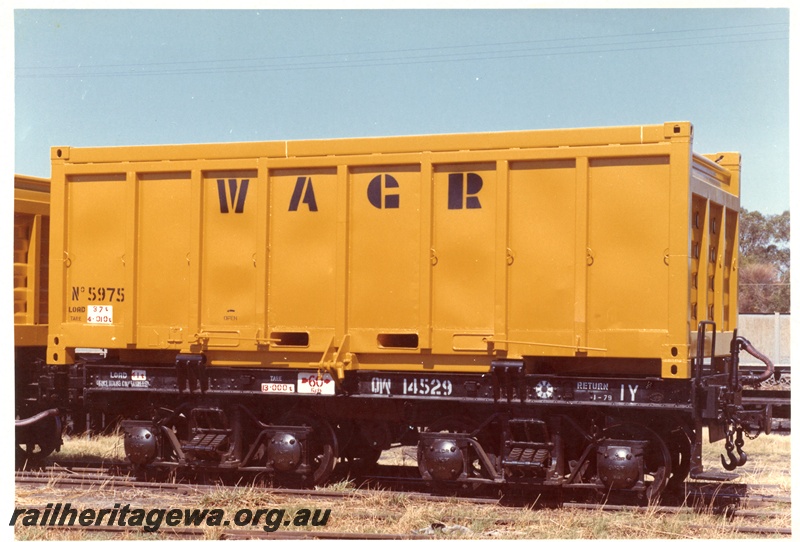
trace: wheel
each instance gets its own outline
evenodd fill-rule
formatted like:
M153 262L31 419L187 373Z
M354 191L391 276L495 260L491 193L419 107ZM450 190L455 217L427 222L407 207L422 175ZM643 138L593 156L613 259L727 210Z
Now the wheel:
M348 471L353 474L361 474L368 472L376 466L382 454L382 450L366 447L355 450L351 450L343 454L340 459L346 464Z
M672 458L672 471L667 484L666 489L670 491L679 489L688 476L690 471L691 449L692 442L689 434L685 428L681 427L677 427L669 433L668 444L669 452Z
M286 414L277 421L275 425L290 426L304 426L312 429L307 442L309 449L307 454L312 471L310 476L306 476L300 481L300 485L311 486L318 486L324 484L329 478L334 469L339 454L337 440L334 430L327 421L312 413L301 411L294 411Z
M367 472L376 465L382 454L383 449L388 449L391 444L391 435L388 430L374 431L368 430L373 426L369 422L363 421L357 425L351 420L338 423L335 429L340 449L339 459L344 465L347 472L357 475Z
M662 438L653 430L643 425L636 423L626 423L609 427L603 433L604 438L609 439L631 440L646 441L643 456L643 464L645 487L644 496L651 502L656 501L665 489L672 473L673 460L667 446Z
M15 459L18 468L37 463L58 449L62 443L61 434L61 421L59 416L51 416L29 427L17 428L16 432Z

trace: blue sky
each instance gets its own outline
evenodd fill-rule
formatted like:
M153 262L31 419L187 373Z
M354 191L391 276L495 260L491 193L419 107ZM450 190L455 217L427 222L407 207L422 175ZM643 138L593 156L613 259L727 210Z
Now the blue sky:
M768 9L460 10L299 10L164 11L20 10L14 11L15 81L14 168L17 173L49 177L49 148L56 145L87 146L324 138L662 123L684 119L694 123L696 152L740 151L743 155L742 206L768 213L782 212L789 204L789 9Z

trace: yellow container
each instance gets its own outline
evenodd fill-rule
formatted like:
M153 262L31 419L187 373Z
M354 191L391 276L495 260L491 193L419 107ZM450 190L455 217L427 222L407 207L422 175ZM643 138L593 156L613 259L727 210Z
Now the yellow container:
M596 370L687 379L699 321L713 319L719 333L736 328L736 274L740 156L734 152L702 157L692 152L692 124L676 121L662 125L357 139L110 148L52 148L54 232L51 243L51 328L48 363L72 364L76 347L109 348L124 361L172 363L178 353L204 353L210 364L332 370L368 369L484 372L494 359L581 363Z
M15 346L20 347L45 346L47 342L48 300L49 204L50 183L48 179L19 175L14 176L14 304Z

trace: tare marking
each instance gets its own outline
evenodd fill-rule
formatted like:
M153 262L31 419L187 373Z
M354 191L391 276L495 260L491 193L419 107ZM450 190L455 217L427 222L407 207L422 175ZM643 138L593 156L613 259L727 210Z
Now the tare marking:
M268 382L266 383L261 383L261 391L264 393L295 393L295 385L292 383Z
M86 322L89 324L113 324L113 307L110 305L88 305L86 312Z

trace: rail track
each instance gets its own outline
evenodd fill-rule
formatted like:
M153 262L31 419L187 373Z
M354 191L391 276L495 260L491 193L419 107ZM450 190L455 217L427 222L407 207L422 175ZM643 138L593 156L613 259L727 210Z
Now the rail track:
M459 502L483 505L532 506L562 506L565 495L568 499L578 497L579 493L543 495L538 493L534 495L519 492L505 493L491 489L481 496L445 495L409 490L408 485L414 485L415 480L366 475L353 480L353 486L343 490L316 488L303 489L260 486L251 483L244 487L262 487L272 495L334 499L346 499L358 494L363 495L391 491L399 497L418 499L434 502L450 502L457 498ZM137 480L133 475L121 473L109 473L108 468L51 466L34 471L16 471L15 482L18 486L47 486L55 488L108 489L133 489L155 491L174 494L201 494L220 489L221 485L213 484ZM661 498L666 507L658 507L661 511L685 509L684 505L690 505L695 509L728 514L744 505L749 506L773 502L791 504L790 496L775 495L776 486L752 485L730 482L711 483L707 482L685 482L683 491L667 493ZM628 509L646 507L648 503L640 499L620 505L611 504L604 496L594 492L587 492L591 499L603 499L602 504L588 503L578 504L572 503L568 506L601 506L610 510L617 506ZM547 497L560 497L556 501Z
M415 534L400 534L358 533L334 531L286 531L266 532L262 530L248 529L224 529L214 533L215 539L220 540L266 540L277 539L281 540L294 539L341 540L397 540L430 539L435 537ZM131 533L144 532L142 528L136 528L110 525L90 525L88 526L55 526L50 529L63 532L78 531L90 534L93 538L108 539L123 537L129 537ZM207 529L186 527L180 528L166 527L158 529L158 539L208 539L208 533Z
M316 503L342 502L341 508L347 508L356 499L369 500L390 491L395 502L425 502L440 503L442 518L457 522L464 519L447 512L455 502L484 508L478 515L498 515L489 519L499 525L514 524L514 510L543 509L584 510L597 512L669 515L695 513L699 516L719 515L729 521L726 532L760 536L792 536L785 519L790 514L791 500L778 486L725 483L692 482L685 484L684 491L665 495L659 505L650 505L640 500L632 503L614 504L595 494L596 502L569 502L572 497L561 494L538 496L496 493L492 496L470 497L432 494L391 487L378 475L376 481L366 477L354 481L356 486L363 489L294 489L263 487L269 501L286 503L288 499L307 499ZM145 481L138 480L118 464L100 467L55 465L32 471L17 471L16 485L35 491L39 488L49 491L82 491L97 495L110 495L117 499L129 491L163 502L169 496L201 497L209 492L220 489L220 485ZM228 528L212 530L193 527L165 527L158 532L159 538L202 539L211 535L220 540L258 539L421 539L438 538L449 533L445 524L435 523L426 529L387 534L377 534L309 529L271 532L249 528ZM101 526L62 528L74 530L81 529L88 535L112 538L143 531L141 527ZM362 512L367 519L400 524L405 514L401 511L393 512L381 509ZM697 533L712 527L697 524Z
M17 485L44 485L61 488L80 488L85 489L94 487L122 489L138 489L177 494L200 494L219 489L220 485L206 484L140 481L129 475L104 474L103 469L85 468L78 470L59 467L51 467L38 471L21 471L16 473L15 481ZM334 499L343 499L350 498L357 492L366 495L369 491L380 492L384 489L363 489L329 490L316 488L302 489L271 487L266 488L272 495ZM435 502L449 502L453 500L452 496L440 495L400 489L395 492L399 497L419 499ZM499 504L502 498L462 497L458 501L474 504Z
M762 383L757 387L748 387L743 390L742 399L743 404L749 407L758 407L771 404L773 418L780 420L791 420L790 385L791 365L780 365L775 367L775 372L772 378ZM743 374L756 374L759 370L745 366L739 369ZM776 424L776 429L788 431L789 424L783 422Z
M402 534L360 533L329 531L293 531L289 533L282 531L270 533L258 530L246 529L226 529L214 534L217 540L264 540L277 539L281 540L294 539L341 540L422 540L438 538L435 527L431 527L432 534L427 535L419 534ZM121 536L129 536L138 529L126 527L102 526L69 527L65 526L52 528L64 532L79 531L103 538L109 538ZM207 539L208 532L200 528L176 528L168 527L158 531L159 539ZM792 532L790 528L784 528L756 525L733 526L728 531L744 534L778 536L791 536ZM702 531L705 527L701 525L691 526L698 531ZM445 526L440 530L446 533Z

